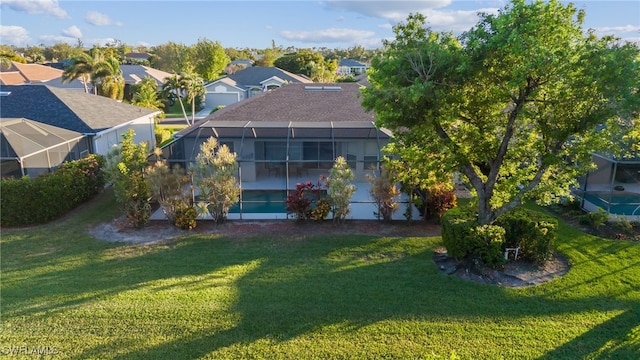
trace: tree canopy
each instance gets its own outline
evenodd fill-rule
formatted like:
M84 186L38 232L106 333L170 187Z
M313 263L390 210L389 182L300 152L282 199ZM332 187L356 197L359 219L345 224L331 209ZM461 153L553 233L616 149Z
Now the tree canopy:
M394 142L389 150L410 162L410 167L424 176L437 176L457 171L466 179L477 195L479 224L492 223L497 217L528 199L547 203L568 194L578 175L583 174L593 166L591 153L610 149L614 133L625 129L637 115L640 108L638 46L609 37L599 38L582 28L585 12L577 10L573 4L563 5L559 0L535 1L513 0L496 14L481 14L478 24L458 38L449 33L437 33L425 26L426 18L419 14L411 14L406 21L394 27L395 39L384 42L384 51L373 59L368 78L372 86L363 90L363 107L376 111L379 125L394 130Z

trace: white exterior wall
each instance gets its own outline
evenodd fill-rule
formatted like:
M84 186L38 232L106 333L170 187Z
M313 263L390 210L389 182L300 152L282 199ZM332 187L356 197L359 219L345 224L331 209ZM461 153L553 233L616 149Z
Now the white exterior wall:
M137 144L144 142L146 142L148 151L155 149L155 140L154 117L153 115L147 117L136 119L117 127L112 128L96 134L92 139L94 152L101 155L107 155L111 149L122 141L122 134L126 133L129 129L133 129L135 133L134 140Z

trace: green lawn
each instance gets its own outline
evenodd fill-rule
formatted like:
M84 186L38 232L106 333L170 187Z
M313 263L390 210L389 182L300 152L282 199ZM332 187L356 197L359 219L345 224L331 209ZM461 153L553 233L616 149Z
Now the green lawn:
M585 235L565 226L561 227L558 249L570 259L572 268L565 277L533 288L509 289L475 283L443 274L432 262L433 249L440 245L440 237L404 238L365 236L319 236L293 240L267 233L248 239L195 235L182 238L173 245L137 246L101 242L84 233L87 225L116 217L114 203L109 196L102 196L77 214L54 224L25 230L3 230L1 238L1 310L0 357L13 351L24 358L35 358L27 351L49 351L47 358L84 359L236 359L240 358L291 359L448 359L453 353L463 359L640 359L640 244L606 240Z

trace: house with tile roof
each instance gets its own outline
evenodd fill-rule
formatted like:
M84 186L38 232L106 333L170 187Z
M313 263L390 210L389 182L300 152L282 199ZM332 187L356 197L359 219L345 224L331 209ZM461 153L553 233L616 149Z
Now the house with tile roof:
M167 78L171 77L173 74L160 70L152 68L148 66L141 65L122 64L120 67L126 85L134 85L139 83L146 77L152 78L160 88Z
M25 119L76 132L88 137L89 141L88 153L94 153L106 155L111 148L122 140L122 134L131 129L135 130L135 143L146 142L150 151L155 145L155 135L154 122L155 118L160 112L117 101L109 98L72 90L43 85L34 86L14 85L12 86L0 86L0 121L7 119Z
M162 148L164 157L172 164L177 164L185 168L194 162L203 142L213 137L236 153L239 166L238 176L243 190L240 205L233 210L228 217L262 219L287 218L284 201L288 192L295 189L297 183L309 181L316 184L322 176L328 176L338 156L344 157L355 176L354 183L357 189L351 200L352 218L375 219L376 208L369 194L370 185L366 175L374 175L379 171L382 147L388 143L391 137L390 130L376 127L374 114L363 109L359 96L362 86L355 83L289 83L271 91L262 93L219 110L179 133L174 141Z
M281 87L286 84L295 83L312 83L311 80L303 76L294 74L276 67L261 67L251 66L217 80L211 82L205 85L206 92L204 104L206 109L214 109L220 106L227 106L252 97L266 91Z
M47 85L62 88L80 90L84 91L84 83L80 80L75 80L63 83L62 80L63 70L57 69L53 67L39 64L25 64L16 62L12 62L10 67L0 67L0 85Z

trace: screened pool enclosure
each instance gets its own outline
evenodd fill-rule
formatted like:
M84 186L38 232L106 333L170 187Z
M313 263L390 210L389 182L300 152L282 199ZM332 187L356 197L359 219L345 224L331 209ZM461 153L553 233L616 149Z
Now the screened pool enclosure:
M593 157L598 169L588 174L580 180L580 189L576 189L574 193L578 196L584 209L588 211L598 211L599 207L611 215L626 216L633 220L640 220L640 157L621 159L596 153Z
M289 190L295 189L297 183L309 181L316 184L322 176L327 176L337 157L342 156L355 174L354 183L357 189L351 200L351 218L375 219L375 206L369 193L370 184L367 180L367 174L377 174L380 168L381 149L390 140L390 131L376 128L372 121L334 121L295 122L273 121L220 121L208 120L163 148L163 156L172 164L178 164L185 168L194 162L202 143L212 136L236 153L239 166L238 176L242 190L241 202L229 213L229 218L286 218L284 201ZM397 212L402 219L402 211Z
M21 118L17 119L4 119L0 120L1 176L4 178L8 177L19 178L26 175L33 177L50 172L64 162L78 159L89 153L89 141L83 134L30 120Z

